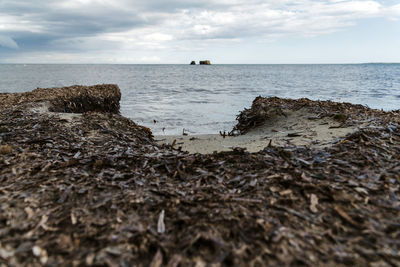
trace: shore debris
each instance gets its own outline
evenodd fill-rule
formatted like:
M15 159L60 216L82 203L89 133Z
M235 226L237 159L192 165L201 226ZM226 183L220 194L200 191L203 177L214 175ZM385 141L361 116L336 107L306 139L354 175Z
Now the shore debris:
M222 132L223 131L219 131L219 135L223 137L224 139L227 135L227 134L225 130Z
M158 233L162 233L161 234L165 232L165 227L164 218L165 212L166 211L162 210L159 216L157 227L157 229Z
M399 266L400 259L400 111L382 112L356 105L306 100L269 99L257 98L253 104L257 110L248 110L242 115L236 128L242 133L264 120L259 114L259 109L271 115L282 116L287 105L299 106L305 104L310 108L320 111L320 116L346 115L346 123L356 123L359 118L374 120L370 127L360 129L329 147L315 149L299 146L269 146L257 153L249 153L242 149L212 154L188 154L167 146L161 147L156 144L149 129L138 125L118 114L115 104L109 105L108 97L103 98L104 107L95 105L76 109L86 111L66 122L59 113L35 111L32 107L50 99L45 89L23 95L8 95L0 101L0 145L7 153L0 153L0 265L13 266L65 265L148 266L205 266L300 265L323 266ZM73 103L92 103L86 99L65 94L64 100ZM101 86L90 93L101 95ZM61 110L66 110L64 102L60 102Z
M10 145L4 144L6 145L1 145L0 148L0 154L8 154L12 153L12 147Z

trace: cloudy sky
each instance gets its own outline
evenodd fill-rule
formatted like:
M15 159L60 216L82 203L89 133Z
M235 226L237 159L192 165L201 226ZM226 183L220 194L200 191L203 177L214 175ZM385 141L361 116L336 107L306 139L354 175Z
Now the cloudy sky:
M372 62L400 62L400 0L293 0L174 0L170 1L156 0L28 0L0 0L0 63L188 63L192 60L211 59L213 63L349 63Z

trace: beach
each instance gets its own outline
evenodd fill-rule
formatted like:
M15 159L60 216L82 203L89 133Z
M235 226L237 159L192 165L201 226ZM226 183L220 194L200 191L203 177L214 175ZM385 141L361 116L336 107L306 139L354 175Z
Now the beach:
M209 153L225 151L231 151L236 148L243 149L249 152L258 152L269 146L304 146L312 148L320 148L328 146L343 139L347 135L353 133L361 128L369 126L367 121L360 121L355 125L342 125L341 122L330 117L317 117L321 114L311 112L306 109L301 109L296 111L288 111L286 116L278 115L262 125L255 128L243 135L229 135L226 133L202 135L163 135L155 136L155 141L159 144L174 144L174 147L179 148L190 153Z
M150 129L120 115L121 93L117 85L105 84L93 86L75 86L64 88L38 89L31 92L0 95L0 264L15 266L73 265L144 266L221 266L290 265L333 266L356 265L395 266L400 264L399 228L400 202L400 110L382 111L355 104L305 99L255 98L250 107L243 107L232 130L215 135L153 135Z

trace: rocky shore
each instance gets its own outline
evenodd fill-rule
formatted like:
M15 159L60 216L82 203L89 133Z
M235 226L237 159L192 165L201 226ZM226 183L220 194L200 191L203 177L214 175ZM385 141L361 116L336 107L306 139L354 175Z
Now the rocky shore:
M397 266L400 262L400 111L384 112L357 105L300 99L256 98L252 107L241 112L238 117L238 124L227 138L239 138L294 114L307 113L304 121L327 123L331 130L348 127L351 131L331 139L324 145L270 142L257 152L249 153L242 147L220 152L204 154L181 151L175 141L157 145L150 130L119 115L120 91L116 85L98 85L89 87L77 86L65 88L40 89L20 94L0 94L0 265L23 266L59 265L158 266L238 266L289 265L336 266L346 265ZM308 134L301 126L281 134L293 139Z

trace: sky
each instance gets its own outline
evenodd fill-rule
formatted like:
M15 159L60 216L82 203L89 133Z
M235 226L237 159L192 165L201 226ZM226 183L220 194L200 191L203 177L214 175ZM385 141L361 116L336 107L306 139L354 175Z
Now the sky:
M135 64L187 64L193 60L197 61L209 59L214 64L281 64L393 62L400 62L400 0L360 0L356 1L342 0L217 0L69 0L46 1L38 0L0 0L0 63L78 63Z

